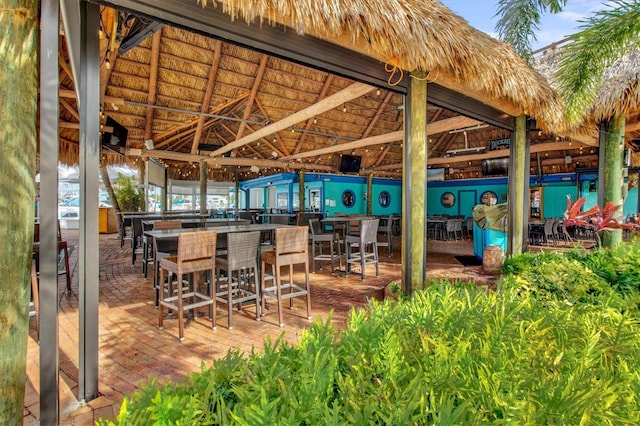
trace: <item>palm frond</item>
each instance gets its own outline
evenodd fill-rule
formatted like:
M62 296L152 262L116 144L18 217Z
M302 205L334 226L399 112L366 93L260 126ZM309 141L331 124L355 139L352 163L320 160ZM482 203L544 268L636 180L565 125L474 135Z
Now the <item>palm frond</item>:
M539 29L541 15L546 12L556 13L560 12L566 3L566 0L500 0L498 3L498 8L495 16L499 17L496 28L500 39L512 45L517 53L528 61L531 57L531 43L536 40L535 32Z
M591 17L586 20L581 21L580 31L569 38L573 41L562 47L560 63L556 76L560 85L560 93L567 105L570 119L577 121L582 117L593 103L598 89L604 80L605 71L619 59L640 46L640 1L613 0L607 4L608 8L597 12Z

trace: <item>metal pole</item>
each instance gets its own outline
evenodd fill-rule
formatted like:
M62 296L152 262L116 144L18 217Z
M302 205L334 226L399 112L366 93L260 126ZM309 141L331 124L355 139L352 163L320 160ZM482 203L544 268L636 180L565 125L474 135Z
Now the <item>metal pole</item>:
M100 101L99 46L98 32L99 24L99 5L82 1L80 5L81 40L79 101L80 105L80 220L79 259L79 381L78 400L83 401L90 401L98 396L98 314L99 276L98 263L94 260L99 258L99 230L98 223L99 183L97 169L100 161L99 116Z
M57 202L58 184L59 132L58 128L59 110L59 100L58 96L59 80L58 54L59 50L59 8L57 0L41 0L41 28L40 41L41 45L40 80L40 200L40 286L39 293L41 302L40 307L39 329L40 343L40 424L45 425L59 424L59 345L58 322L58 276L57 271L58 239L57 234L58 206Z
M204 161L200 161L199 165L200 167L200 215L203 216L207 215L207 180L208 174L207 163Z

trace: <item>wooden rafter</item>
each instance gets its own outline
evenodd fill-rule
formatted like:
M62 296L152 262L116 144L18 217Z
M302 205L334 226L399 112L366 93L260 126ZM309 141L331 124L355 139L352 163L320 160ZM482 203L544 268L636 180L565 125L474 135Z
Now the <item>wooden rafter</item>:
M209 72L209 76L201 108L201 112L206 112L209 108L209 106L217 78L217 75L221 57L222 46L222 42L218 40L215 44L214 53L214 57ZM190 151L193 155L197 152L200 141L201 140L205 117L201 115L198 119L196 130Z
M64 99L60 99L60 103L76 120L80 121L80 116L76 109L65 100Z
M260 63L247 101L240 125L237 133L236 134L236 140L241 139L244 134L244 131L246 127L246 121L249 117L253 108L254 103L258 89L262 81L267 64L268 56L263 54L260 59Z
M325 81L321 90L318 96L317 101L319 101L325 98L328 90L330 87L334 77L332 74L327 74ZM295 149L294 154L299 153L303 146L306 139L306 132L302 132ZM310 129L314 121L314 117L312 117L307 120L304 129L306 131Z
M149 92L147 98L147 103L150 105L155 105L157 101L158 70L159 66L160 46L162 35L162 29L155 32L152 37L150 62L149 69L149 82L148 80ZM144 139L152 139L153 135L153 128L154 108L148 107L146 110L145 120Z
M309 168L310 164L293 161L288 162L279 160L255 159L236 157L223 157L211 158L210 156L161 150L149 150L141 154L142 158L161 158L161 159L195 163L202 161L206 162L209 168L217 168L225 166L250 166L298 169ZM334 172L336 167L320 165L315 165L311 166L314 170ZM127 155L132 155L130 150Z
M241 138L211 153L210 156L217 156L234 149L250 143L269 135L292 126L324 112L330 110L351 100L364 95L374 89L374 87L363 83L354 83L346 88L300 111L294 113L272 124L262 128L254 133Z
M356 149L369 146L403 140L404 136L404 130L397 131L362 139L333 146L284 157L282 159L293 159L309 157ZM427 126L427 135L440 133L481 123L477 120L462 116L458 116L438 121Z
M194 126L198 121L198 116L196 118L186 123L177 126L167 130L153 137L154 142L159 141L154 148L158 149L166 145L164 138L174 136L178 133ZM249 95L247 93L214 108L208 114L216 114L232 105L245 99Z
M257 151L256 149L249 145L245 146L257 157L261 159L265 159L264 155ZM226 125L223 123L221 123L221 127L225 130L231 135L235 135L235 134L232 129L231 129ZM229 142L221 136L219 136L219 140L225 144L226 145L230 144L229 143Z

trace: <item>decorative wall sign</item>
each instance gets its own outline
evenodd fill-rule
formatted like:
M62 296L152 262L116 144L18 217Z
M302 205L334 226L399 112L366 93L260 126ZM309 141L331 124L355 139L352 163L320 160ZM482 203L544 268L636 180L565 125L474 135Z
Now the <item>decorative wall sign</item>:
M509 138L501 138L503 139L498 139L490 140L489 148L491 151L496 150L510 149L509 148L511 139Z
M343 205L347 207L351 207L355 205L355 193L351 190L346 190L342 193L342 197L341 197Z
M378 201L381 207L387 207L390 205L391 199L389 192L385 191L382 191L379 195Z
M455 203L455 195L450 192L446 192L442 194L441 199L441 204L445 207L452 207Z

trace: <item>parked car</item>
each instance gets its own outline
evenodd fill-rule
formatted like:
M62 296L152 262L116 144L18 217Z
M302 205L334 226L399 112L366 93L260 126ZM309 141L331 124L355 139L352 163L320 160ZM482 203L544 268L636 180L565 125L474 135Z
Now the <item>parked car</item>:
M58 215L59 219L64 220L75 220L79 219L79 215L80 197L74 197L67 200L61 204L58 208ZM107 194L101 194L99 200L100 202L99 207L112 207L110 203L109 198Z

